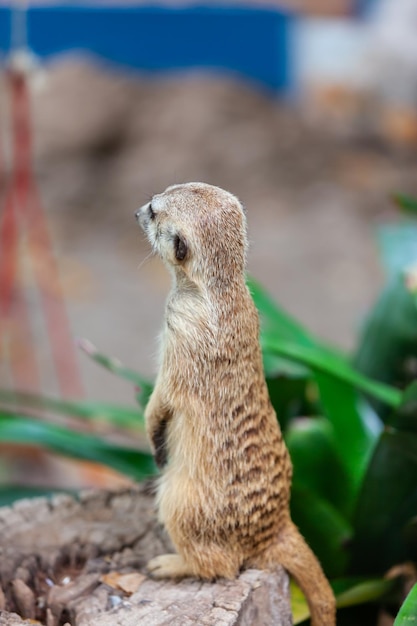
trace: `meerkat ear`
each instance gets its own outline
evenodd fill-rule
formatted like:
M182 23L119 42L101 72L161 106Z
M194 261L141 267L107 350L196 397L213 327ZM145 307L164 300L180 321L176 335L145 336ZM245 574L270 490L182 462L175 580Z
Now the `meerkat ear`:
M188 251L188 247L187 243L183 237L178 234L176 234L174 238L174 250L177 261L182 261L184 260L186 256Z

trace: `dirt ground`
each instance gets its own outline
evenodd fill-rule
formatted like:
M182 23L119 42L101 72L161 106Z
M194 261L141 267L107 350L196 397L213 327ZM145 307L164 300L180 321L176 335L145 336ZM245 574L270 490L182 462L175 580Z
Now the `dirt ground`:
M104 352L151 376L155 370L156 337L162 320L164 300L169 286L169 276L158 260L149 258L149 249L133 218L134 211L154 193L175 182L200 180L222 186L239 196L247 208L250 240L249 272L263 283L275 298L313 332L350 350L364 316L384 281L375 243L375 225L394 215L388 195L394 191L417 193L416 155L394 150L369 136L351 134L339 138L324 128L312 128L298 114L295 103L281 101L234 78L195 74L154 79L122 74L75 59L67 59L46 68L43 85L33 89L33 120L35 136L35 165L45 207L50 221L74 335L88 338ZM131 389L80 354L79 361L89 398L129 403L134 399ZM34 310L33 315L45 390L55 390L54 374L41 320ZM3 83L0 128L7 129L7 100ZM3 151L7 154L7 137L3 134Z

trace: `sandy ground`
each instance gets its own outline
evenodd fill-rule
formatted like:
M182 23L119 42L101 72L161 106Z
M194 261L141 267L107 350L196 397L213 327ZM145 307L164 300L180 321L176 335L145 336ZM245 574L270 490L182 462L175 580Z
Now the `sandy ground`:
M114 73L69 59L48 68L44 87L33 92L33 120L36 139L35 163L45 209L49 218L74 335L88 338L104 352L118 357L128 365L150 376L155 370L156 336L161 323L164 301L169 285L168 275L158 260L148 258L149 249L132 215L152 194L177 181L201 180L222 186L239 196L247 208L250 240L249 270L287 310L314 332L344 348L352 349L360 323L383 283L374 236L376 224L393 216L389 196L392 191L417 192L415 155L398 153L365 137L334 137L325 129L309 128L289 103L283 103L236 80L224 77L192 75L152 80ZM88 396L95 399L132 402L132 390L80 354L79 361ZM42 366L44 389L55 391L54 375L41 317L33 310L38 357ZM3 98L0 121L6 130L7 110Z

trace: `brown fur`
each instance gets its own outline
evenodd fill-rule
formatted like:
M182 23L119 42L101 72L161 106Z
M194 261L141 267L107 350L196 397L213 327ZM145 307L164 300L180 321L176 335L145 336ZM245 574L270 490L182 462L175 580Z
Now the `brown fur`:
M173 286L167 302L165 324L162 337L161 364L155 387L145 412L148 435L159 463L163 468L157 495L160 520L166 527L178 554L158 556L148 564L149 571L157 578L195 576L205 579L220 577L234 578L243 567L272 568L280 563L295 577L308 599L314 626L335 626L335 603L332 591L317 560L290 519L289 502L292 467L265 383L259 339L258 315L245 283L246 221L242 206L234 196L219 188L200 183L171 186L135 214L154 248L172 272Z

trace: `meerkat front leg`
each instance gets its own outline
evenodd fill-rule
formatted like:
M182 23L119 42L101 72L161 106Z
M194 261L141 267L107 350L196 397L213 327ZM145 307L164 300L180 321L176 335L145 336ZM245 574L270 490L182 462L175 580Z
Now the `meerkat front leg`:
M171 412L162 398L158 386L156 386L149 400L145 410L145 421L147 434L157 466L161 468L165 466L167 461L166 431L168 422L171 418Z

